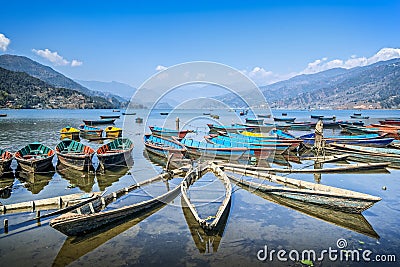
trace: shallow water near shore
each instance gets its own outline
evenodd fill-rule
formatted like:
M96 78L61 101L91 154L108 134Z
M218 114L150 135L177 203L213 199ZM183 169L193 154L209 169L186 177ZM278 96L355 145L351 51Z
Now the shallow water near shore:
M115 227L110 227L81 238L69 238L49 226L49 219L42 220L39 227L37 222L29 223L24 222L34 217L36 213L28 212L1 215L1 222L7 218L10 224L8 234L0 229L0 260L2 266L38 265L43 266L120 266L133 265L156 266L221 266L266 265L270 260L260 261L256 254L266 246L271 250L314 250L318 253L329 248L337 249L337 239L345 239L349 250L372 251L371 259L375 254L394 255L400 260L400 232L398 228L400 221L400 170L391 169L387 172L374 172L335 174L322 174L317 177L312 174L284 174L283 176L335 186L381 197L383 199L358 217L311 207L295 207L290 203L279 203L260 193L250 192L233 184L232 203L225 222L218 233L208 234L199 229L191 213L182 208L180 195L168 204L138 218L132 218ZM96 172L85 174L70 173L60 170L47 174L36 175L32 181L26 176L0 180L1 184L13 184L12 195L0 199L1 203L8 204L75 193L86 193L105 190L111 192L150 178L160 173L162 169L155 160L151 161L144 151L143 133L150 132L145 124L124 125L123 114L116 122L116 127L123 127L135 145L133 155L134 163L132 168L121 168L103 173ZM38 141L52 148L59 142L59 130L68 125L75 127L82 123L82 119L98 119L100 115L116 115L110 110L7 110L8 117L0 119L0 147L14 152L30 142ZM214 121L203 115L204 110L177 110L165 117L155 112L149 120L153 124L175 129L175 118L179 117L183 128L196 130L195 137L201 139L208 131L206 124ZM335 115L338 120L349 120L354 110L308 111L276 110L272 113L279 118L283 112L289 117L296 117L298 121L310 121L310 114ZM373 123L387 117L400 117L400 110L368 110L361 113L370 117L365 124ZM169 184L159 183L151 190L136 193L124 200L129 203L139 200L142 194L165 193L168 187L175 187L179 182L175 180ZM214 110L220 117L220 122L225 125L241 120L237 113L226 110ZM326 256L323 265L360 265L365 262L350 262L330 261ZM274 255L274 265L289 266L301 266L300 262L280 262ZM313 163L303 160L301 163L289 162L295 168L302 168ZM84 143L96 149L102 144L80 139ZM144 116L144 110L136 110L135 118ZM326 133L340 134L340 129L331 130L327 129ZM337 163L329 163L323 167L335 167ZM299 136L309 132L293 132ZM384 265L396 265L395 261ZM95 156L94 165L98 164ZM321 263L315 260L317 266ZM383 264L375 262L376 266Z

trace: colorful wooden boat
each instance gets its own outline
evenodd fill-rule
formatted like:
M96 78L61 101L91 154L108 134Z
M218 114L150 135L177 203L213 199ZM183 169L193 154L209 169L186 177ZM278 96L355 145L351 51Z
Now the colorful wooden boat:
M284 186L275 186L264 184L266 183L251 182L233 175L228 175L228 177L236 183L243 185L255 190L289 199L303 202L349 213L360 213L374 205L377 202L382 198L374 196L353 191L325 185L269 174L245 169L229 167L225 167L223 171L227 171L247 176L251 176L260 179L283 185Z
M274 121L279 121L290 122L294 122L296 118L292 117L274 117Z
M103 132L104 131L100 128L90 126L83 124L82 123L79 127L80 133L83 135L90 136L101 137Z
M208 230L212 230L217 227L220 222L220 220L230 207L232 190L231 184L229 179L226 175L218 166L213 163L207 163L191 170L191 171L187 173L181 187L181 191L182 197L184 201L185 207L188 207L198 223L203 228ZM188 195L188 189L189 191L191 186L207 172L212 172L223 182L225 189L224 199L222 200L220 205L215 215L207 218L201 218L195 206L192 202Z
M66 127L60 130L61 140L66 139L79 140L79 136L80 130L77 129L69 126Z
M291 150L295 150L298 146L299 147L302 142L303 144L303 140L295 139L281 139L276 137L268 138L262 137L258 137L244 136L236 134L230 134L229 137L232 141L243 143L245 143L258 146L263 146L264 144L273 143L281 145L289 146L290 151ZM217 137L222 139L224 138L222 137Z
M153 126L149 126L150 129L153 135L165 137L172 137L172 136L180 138L184 138L188 133L192 133L194 131L190 130L184 130L180 131L171 129L164 128Z
M262 157L267 157L273 152L278 154L282 154L289 149L291 144L283 144L278 142L278 140L268 141L257 141L249 139L251 138L238 139L222 136L204 136L205 140L211 144L220 145L227 147L245 147L249 149L251 156Z
M400 120L390 119L392 120L387 119L389 120L379 121L379 122L384 125L400 125Z
M103 119L119 119L120 117L120 115L100 115L100 118Z
M225 126L213 124L207 124L210 130L208 131L211 133L216 133L220 132L229 133L237 133L240 131L255 131L253 130L257 127L254 126L252 126L238 125L239 124L229 126Z
M264 121L264 119L260 119L246 118L246 124L262 125L263 125Z
M5 150L1 149L0 150L0 177L11 172L11 168L10 168L12 160L13 160L13 154Z
M96 125L113 124L114 124L114 123L116 119L103 119L99 120L83 120L83 121L85 124L90 126L95 125Z
M155 154L163 157L167 157L172 154L176 156L181 156L181 157L185 154L186 150L186 148L181 144L172 139L167 139L159 136L155 136L150 134L145 134L144 137L144 143L147 151L151 152Z
M81 143L70 139L65 139L58 144L55 149L59 162L64 165L80 171L89 170L93 168L92 162L92 158L95 152L92 148Z
M118 138L113 141L98 148L97 152L97 156L99 160L100 167L104 169L120 166L126 166L127 160L132 158L131 154L134 147L133 143L130 139L126 138Z
M109 127L106 127L104 131L105 131L106 137L111 138L115 138L122 137L122 129L117 127L111 126L107 126Z
M363 135L359 135L341 136L324 136L324 141L328 144L334 143L341 144L360 144L379 147L383 147L391 143L394 139L392 138L382 138L377 134L367 134ZM304 142L305 145L313 145L314 143L314 133L310 134L309 134L301 136L300 137Z
M242 147L226 147L222 145L209 144L209 143L197 141L196 140L183 138L178 142L187 148L187 153L188 155L196 158L201 157L217 159L233 160L237 160L245 154L249 152L248 148ZM177 141L177 137L173 137L176 141Z
M148 184L173 178L177 172L167 172L145 181L117 191L102 197L95 198L93 201L79 208L80 214L76 212L69 212L50 221L50 226L68 236L73 236L84 235L111 224L115 225L129 218L132 218L141 215L145 212L148 212L169 202L175 198L181 192L181 184L187 180L184 179L174 188L156 197L133 204L114 209L102 209L102 207L106 206L112 202L117 198L124 195L129 192Z
M48 170L53 167L52 162L54 155L55 155L54 150L38 142L34 142L22 148L15 153L15 158L22 170L29 172L40 172Z

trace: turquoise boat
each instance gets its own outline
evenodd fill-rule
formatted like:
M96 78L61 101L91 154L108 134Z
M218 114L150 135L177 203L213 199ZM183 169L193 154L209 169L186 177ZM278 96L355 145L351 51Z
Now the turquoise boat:
M203 156L209 158L221 159L230 160L237 160L244 155L249 153L248 148L244 147L227 147L222 145L212 144L205 142L195 141L197 140L183 138L178 142L183 145L187 150L188 155L194 157L199 157Z
M64 165L71 168L81 171L93 169L92 162L92 158L95 152L92 148L81 143L70 139L65 139L57 145L55 149L59 162Z
M97 155L99 162L100 168L104 169L117 167L128 166L132 158L132 151L134 147L133 143L130 139L126 138L118 138L113 141L109 143L104 145L97 149Z
M167 157L172 154L177 155L184 155L186 151L186 149L183 145L176 141L172 139L168 139L157 136L151 135L152 134L148 134L144 135L144 143L147 151L151 152L159 156L166 157Z
M52 160L55 154L52 149L38 142L33 143L29 144L19 150L15 153L15 157L18 163L22 170L32 173L37 172L45 171L49 170L52 166Z

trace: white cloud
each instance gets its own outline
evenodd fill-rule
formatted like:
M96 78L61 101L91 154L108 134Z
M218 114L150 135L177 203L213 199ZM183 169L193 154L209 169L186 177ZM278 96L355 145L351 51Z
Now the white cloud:
M368 58L364 57L357 57L356 55L352 55L348 60L335 59L327 62L327 58L318 59L308 64L306 70L305 68L300 74L308 74L315 73L326 70L334 68L343 68L348 69L356 67L366 66L380 61L384 61L396 58L400 58L400 49L394 48L383 48L374 55Z
M155 70L158 71L163 71L163 70L167 69L167 67L160 65L158 65Z
M74 59L73 61L72 59L71 66L73 67L80 66L84 63L80 61Z
M296 75L295 73L283 74L278 74L271 71L268 71L261 67L256 66L250 71L246 70L242 70L241 72L246 75L257 84L260 85L266 85L274 83L280 81L288 79Z
M56 52L53 52L46 48L47 49L41 50L32 49L33 52L39 56L49 61L55 65L58 66L65 66L69 65L73 67L79 66L83 64L84 63L75 59L71 62L66 59L65 59L55 51Z
M0 33L0 50L5 51L6 51L8 46L10 43L11 42L9 38L8 38L3 34Z

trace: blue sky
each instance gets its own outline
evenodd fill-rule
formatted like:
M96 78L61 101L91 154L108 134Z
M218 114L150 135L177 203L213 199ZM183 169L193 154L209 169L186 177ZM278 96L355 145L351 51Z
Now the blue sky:
M399 32L400 18L400 1L352 1L251 1L229 1L162 1L134 1L127 3L120 1L86 1L84 5L78 1L63 1L59 3L52 1L8 1L1 4L0 31L10 42L5 49L0 46L0 54L7 53L27 56L51 67L74 79L106 81L118 81L138 86L159 69L181 63L196 60L214 61L228 65L243 71L261 85L302 73L310 73L337 66L348 67L372 63L377 60L400 56L400 36ZM383 48L389 48L379 54L375 54Z

